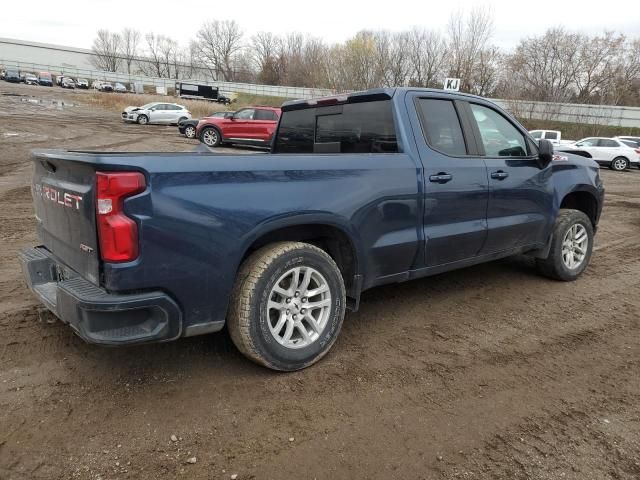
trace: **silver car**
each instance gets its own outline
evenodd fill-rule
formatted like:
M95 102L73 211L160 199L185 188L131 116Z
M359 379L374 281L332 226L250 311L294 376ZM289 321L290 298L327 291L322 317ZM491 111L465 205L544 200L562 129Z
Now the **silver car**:
M172 103L154 102L139 107L129 106L121 113L122 119L126 122L135 122L143 125L151 123L160 124L178 124L180 121L192 118L191 113L182 105Z

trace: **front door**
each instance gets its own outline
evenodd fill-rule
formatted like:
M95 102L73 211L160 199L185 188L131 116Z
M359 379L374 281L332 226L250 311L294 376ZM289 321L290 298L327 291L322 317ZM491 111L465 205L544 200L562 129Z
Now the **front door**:
M483 158L477 154L475 144L469 141L470 132L466 121L462 118L458 102L436 94L422 95L418 92L407 96L408 109L412 116L416 113L414 124L418 127L414 133L424 170L424 205L423 226L425 238L425 265L430 268L472 258L478 255L487 237L487 213L488 187L487 172Z
M481 253L489 254L503 251L522 246L544 244L551 227L553 204L552 166L540 169L537 157L537 148L514 123L499 111L487 105L468 103L470 120L483 153L488 172L489 196L487 216L488 236Z
M225 126L225 130L224 134L225 138L230 140L237 139L246 139L248 127L253 120L255 110L251 108L247 108L239 111L234 114L233 118L228 121Z

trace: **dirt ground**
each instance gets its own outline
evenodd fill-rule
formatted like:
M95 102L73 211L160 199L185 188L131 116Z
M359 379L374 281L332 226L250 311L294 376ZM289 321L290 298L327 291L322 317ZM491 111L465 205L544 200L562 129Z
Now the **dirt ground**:
M25 288L16 258L19 249L36 243L29 185L30 149L51 147L126 150L191 151L198 143L179 137L175 127L125 125L113 114L77 104L79 97L55 88L16 86L0 83L0 406L0 479L115 479L138 478L240 479L639 479L640 470L640 169L619 174L603 169L607 198L591 266L576 283L559 283L537 276L527 261L510 259L407 283L374 289L364 294L360 312L348 314L340 338L326 358L313 368L290 374L276 374L246 361L235 349L225 332L171 343L123 349L106 349L86 344L44 310Z

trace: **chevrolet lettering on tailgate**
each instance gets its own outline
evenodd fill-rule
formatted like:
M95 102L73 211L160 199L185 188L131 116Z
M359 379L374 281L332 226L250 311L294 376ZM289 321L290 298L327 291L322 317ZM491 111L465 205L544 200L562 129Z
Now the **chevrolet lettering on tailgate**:
M49 186L40 184L34 184L35 195L68 208L72 208L79 210L82 199L82 196L73 193L65 192Z

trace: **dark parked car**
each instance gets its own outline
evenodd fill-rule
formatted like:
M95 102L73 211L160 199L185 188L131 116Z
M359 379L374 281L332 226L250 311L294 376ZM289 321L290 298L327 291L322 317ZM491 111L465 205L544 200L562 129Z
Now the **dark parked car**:
M51 74L48 72L40 72L38 76L38 82L40 85L53 87L53 82Z
M16 70L7 70L5 76L4 80L11 83L21 83L22 79L18 71Z
M535 141L515 119L491 102L473 95L417 88L388 88L285 103L270 154L160 153L115 153L46 150L35 152L32 189L40 245L22 252L20 256L27 283L41 302L88 342L107 345L124 345L163 341L218 331L227 325L233 342L248 358L272 369L289 371L307 367L325 356L337 338L347 309L358 310L361 292L376 286L410 280L518 254L529 255L544 275L562 281L575 281L588 266L605 193L595 161L570 154L555 155L549 140ZM396 312L399 331L409 310Z
M178 123L178 127L179 133L185 135L185 137L192 139L196 137L196 129L199 119L189 119L187 120L183 120ZM225 114L234 112L214 112L205 118L224 118Z

